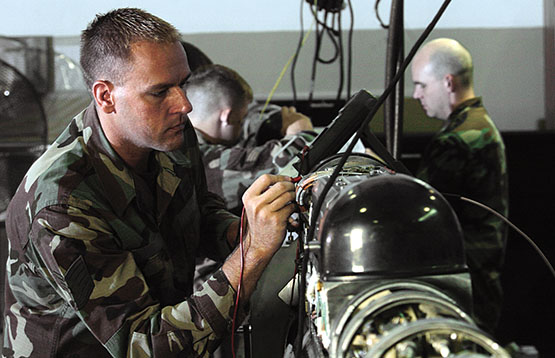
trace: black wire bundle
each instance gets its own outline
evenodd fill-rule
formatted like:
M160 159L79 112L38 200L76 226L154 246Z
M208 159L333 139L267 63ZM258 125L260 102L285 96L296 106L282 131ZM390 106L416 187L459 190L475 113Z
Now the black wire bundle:
M315 51L313 56L308 100L309 104L313 101L314 91L318 64L329 65L339 61L339 84L336 97L336 102L340 102L346 77L347 87L346 99L350 97L351 88L352 66L352 37L354 26L354 15L350 0L346 0L350 15L350 26L348 35L347 54L347 73L345 76L345 61L343 41L343 33L341 16L341 12L343 8L343 0L333 6L319 3L315 6L310 8L315 21L316 35ZM291 71L291 80L293 96L293 105L295 106L297 102L297 95L295 79L295 70L304 35L303 12L303 8L304 0L301 0L300 19L301 25L301 29L299 41L293 61ZM326 36L330 40L333 50L332 55L328 58L324 58L321 53L322 45Z

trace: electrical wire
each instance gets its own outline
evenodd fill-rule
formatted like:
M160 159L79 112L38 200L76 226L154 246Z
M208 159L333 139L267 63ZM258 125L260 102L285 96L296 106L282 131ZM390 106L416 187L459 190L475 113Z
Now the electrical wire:
M231 346L232 354L233 358L235 358L235 336L237 313L238 309L242 285L244 270L244 255L243 236L245 232L246 218L245 208L243 207L240 221L239 236L240 263L240 275L237 290L236 300L233 315L232 321L231 342Z
M315 47L315 52L313 60L310 85L309 96L308 100L309 104L313 101L316 80L317 66L318 63L326 64L332 64L338 61L339 71L339 83L335 100L337 106L339 106L342 95L345 82L347 82L347 98L350 97L352 74L352 38L354 30L354 13L351 4L349 0L348 5L350 17L350 24L348 36L348 58L345 60L342 23L342 8L337 11L330 11L326 8L323 12L323 20L318 19L318 12L312 9L312 13L315 18L318 28ZM325 33L333 46L333 53L330 58L326 59L321 55L322 45ZM345 61L347 62L347 76L345 73ZM321 31L318 26L322 27Z
M348 48L347 71L347 93L346 98L351 98L351 92L352 70L352 44L354 29L354 14L352 5L350 0L347 1L350 15L350 21L351 19L350 26L348 36Z
M298 264L299 260L300 244L301 246L300 240L297 240L296 252L295 259L295 267L293 277L292 279L291 294L289 302L289 306L292 307L293 305L293 301L295 293L295 288L298 271L299 266Z
M322 27L327 27L327 24L324 22L320 20L319 20L317 15L319 10L323 10L325 14L330 12L324 7L325 8L318 8L317 2L315 2L313 7L310 7L313 17L315 18L318 24L324 26Z
M313 208L313 213L318 213L326 196L350 154L351 154L356 143L360 138L364 130L377 111L384 102L387 97L391 93L418 49L428 36L435 26L451 1L452 0L445 0L440 8L430 23L413 46L410 52L401 65L396 75L380 97L357 132L355 136L344 153L329 180L324 187L321 195ZM295 350L296 348L295 357L301 357L302 347L302 329L304 324L305 314L303 304L299 304L298 321L298 326ZM299 292L300 299L304 298L306 282L306 274L308 267L308 262L307 255L303 251L308 251L308 247L302 250L302 268L300 277ZM312 240L314 235L317 217L317 215L312 216L307 236L307 240Z
M462 201L464 201L473 204L486 210L493 214L504 221L525 239L534 249L545 263L553 277L555 278L555 269L551 264L546 256L535 242L526 234L504 216L493 209L484 204L469 198L453 194L443 194L449 196L454 196L458 197Z
M324 17L325 21L323 22L322 35L326 34L330 40L333 46L333 50L334 50L333 54L329 59L325 59L318 53L317 59L319 63L330 64L336 61L340 54L339 49L338 39L336 38L340 31L335 29L336 24L336 19L340 13L337 14L331 13L331 26L327 26L328 20L328 16L330 16L330 12L325 10ZM339 20L337 22L339 25ZM320 49L321 51L321 44Z
M335 62L339 59L339 84L336 99L336 104L339 104L343 91L346 76L347 77L347 98L350 97L352 76L352 37L354 30L354 14L350 0L348 0L348 5L350 16L350 26L348 36L347 76L345 74L345 66L344 49L342 35L342 30L341 9L329 11L326 7L319 8L316 0L309 8L313 17L316 30L315 47L312 63L309 88L308 100L309 106L313 101L315 88L318 63L327 64L331 64ZM301 23L301 31L298 45L293 60L290 77L293 95L293 106L297 105L297 91L295 79L295 72L297 61L300 51L304 31L303 16L303 7L304 1L301 0L301 7L300 11ZM330 58L323 58L321 52L324 34L330 39L334 51ZM319 10L323 11L323 19L319 19ZM331 15L331 27L327 22Z
M296 86L295 79L295 72L297 60L303 43L304 33L304 23L303 16L304 0L300 0L300 34L299 39L296 50L293 56L293 60L290 73L291 84L293 95L293 106L296 106L297 100Z
M313 12L315 19L316 36L315 51L313 57L312 67L311 74L309 92L308 100L309 104L312 103L315 84L316 73L317 69L317 64L319 60L319 55L322 39L324 29L325 31L325 26L319 21L317 13ZM320 30L320 25L324 26L322 30Z
M375 1L375 5L374 7L376 16L379 22L381 27L385 29L389 29L389 25L386 25L382 20L379 14L379 8L378 10L379 4L381 0L377 0Z
M262 119L264 113L273 96L279 85L286 71L289 67L291 63L295 60L295 62L301 47L303 47L310 34L313 28L311 27L299 45L296 52L292 55L284 66L269 95L260 113L259 119Z
M344 71L344 67L343 44L342 35L341 14L340 10L337 14L338 38L338 42L339 62L339 67L340 71L339 78L339 85L337 94L336 99L336 104L339 105L340 98L343 91L344 77L345 76Z

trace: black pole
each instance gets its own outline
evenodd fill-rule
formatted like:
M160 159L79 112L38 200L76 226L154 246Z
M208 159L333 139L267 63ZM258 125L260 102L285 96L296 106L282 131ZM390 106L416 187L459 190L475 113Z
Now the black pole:
M400 66L404 59L404 14L403 0L393 0L391 6L390 21L388 33L388 40L387 47L385 88L388 87L399 70ZM400 139L403 129L404 80L402 76L395 88L394 95L386 99L384 106L384 129L387 149L395 159L398 159L401 153Z

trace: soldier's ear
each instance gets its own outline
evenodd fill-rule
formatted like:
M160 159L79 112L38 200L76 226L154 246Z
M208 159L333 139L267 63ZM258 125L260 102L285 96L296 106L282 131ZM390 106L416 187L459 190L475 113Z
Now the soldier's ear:
M92 89L93 96L98 108L107 114L115 112L114 86L110 81L103 80L99 80L94 82Z
M220 112L219 118L222 125L229 125L230 123L230 118L231 108L226 108L223 108Z
M456 80L455 76L451 74L447 74L444 78L444 85L448 92L451 93L455 92L456 88Z

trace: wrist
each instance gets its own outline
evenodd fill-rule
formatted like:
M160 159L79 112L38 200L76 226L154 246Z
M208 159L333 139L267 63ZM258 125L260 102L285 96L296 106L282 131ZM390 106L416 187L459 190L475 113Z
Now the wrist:
M239 243L240 234L239 225L240 220L236 220L231 223L228 228L226 235L226 239L231 249L235 248Z

